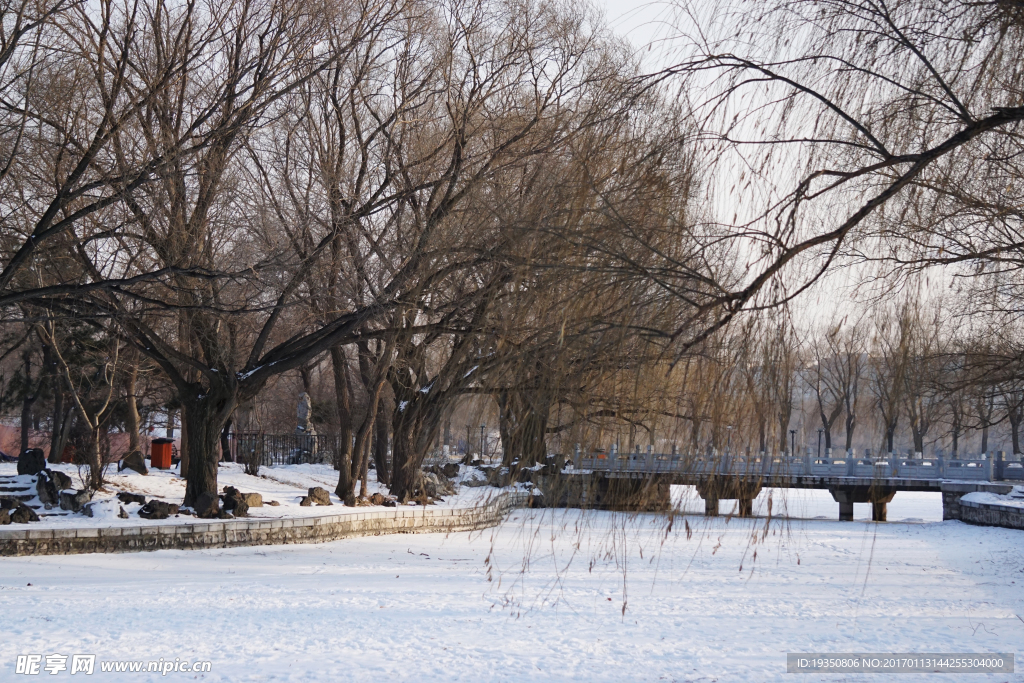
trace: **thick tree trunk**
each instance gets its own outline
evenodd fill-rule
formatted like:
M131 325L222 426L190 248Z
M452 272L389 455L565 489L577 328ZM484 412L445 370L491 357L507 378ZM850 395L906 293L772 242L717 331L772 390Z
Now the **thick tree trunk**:
M499 398L499 422L504 452L503 457L503 464L511 467L514 461L518 470L543 462L546 456L546 432L550 414L550 405L542 398L534 394L524 394L516 392L504 392ZM631 431L631 441L635 441L635 432Z
M391 484L389 488L390 493L403 502L409 499L420 484L420 476L419 463L416 451L414 428L406 411L396 411L392 434L392 454L393 464Z
M850 451L852 448L856 420L855 416L850 414L848 410L846 421L846 451Z
M189 460L182 459L182 471L187 474L187 479L184 506L192 506L203 493L218 494L218 473L219 445L221 433L237 402L237 394L224 387L214 387L207 390L201 390L197 396L181 397L183 433L182 442L183 449Z

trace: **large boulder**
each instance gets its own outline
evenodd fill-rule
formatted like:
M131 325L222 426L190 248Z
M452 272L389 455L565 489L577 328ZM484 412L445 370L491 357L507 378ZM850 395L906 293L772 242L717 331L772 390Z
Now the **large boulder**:
M390 507L396 507L396 501L379 493L375 492L369 496L370 505Z
M36 487L37 495L41 503L48 509L60 503L60 492L53 480L47 477L47 470L44 469L38 473L37 478Z
M81 490L73 492L63 491L60 494L60 505L61 509L70 511L76 513L81 512L83 508L92 498L92 494L87 490Z
M54 483L58 491L66 490L72 488L72 481L71 477L64 473L56 470L51 470L47 469L46 471L49 477Z
M248 515L249 506L243 498L237 498L231 511L231 513L236 517L244 517Z
M144 495L127 492L117 492L117 499L123 503L137 503L143 505L145 505L147 501Z
M222 497L224 510L232 511L235 517L247 516L249 507L262 507L262 498L261 494L255 493L243 493L233 487L229 486L224 489L225 493Z
M215 493L205 492L198 497L193 506L196 516L203 518L214 518L218 517L220 513L219 502L219 498Z
M143 456L141 452L137 450L133 450L118 463L118 470L130 469L144 475L148 475L148 470Z
M18 500L11 498L0 498L0 509L5 510L13 510L18 506L19 502Z
M311 502L317 505L324 505L328 506L332 505L329 492L325 489L321 487L313 487L308 489L308 497Z
M11 519L8 510L4 509L0 509L0 526L7 525L11 524Z
M39 518L35 511L23 504L21 504L10 514L10 518L13 523L25 524L31 522L38 522Z
M179 513L179 506L175 504L167 503L163 501L155 500L151 500L144 505L139 511L139 516L148 519L162 520Z
M423 472L422 479L423 492L430 498L438 498L445 495L454 495L455 491L454 486L446 477L440 476L432 472Z
M241 493L241 498L249 508L258 507L263 507L263 502L262 495L259 493Z
M36 475L47 467L43 449L27 449L21 453L17 463L17 475Z

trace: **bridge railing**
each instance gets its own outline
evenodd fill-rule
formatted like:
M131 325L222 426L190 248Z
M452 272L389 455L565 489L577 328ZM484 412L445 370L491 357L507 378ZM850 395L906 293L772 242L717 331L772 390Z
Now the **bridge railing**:
M655 453L651 451L619 451L614 447L606 451L577 452L572 460L576 469L614 472L663 473L686 475L703 475L722 474L771 477L790 476L835 476L880 479L943 479L978 481L990 481L996 473L1000 478L1024 481L1024 466L1018 461L996 462L992 458L966 459L923 458L897 454L861 455L850 453L817 457L808 453L802 456L776 453L738 454L710 452L697 454Z

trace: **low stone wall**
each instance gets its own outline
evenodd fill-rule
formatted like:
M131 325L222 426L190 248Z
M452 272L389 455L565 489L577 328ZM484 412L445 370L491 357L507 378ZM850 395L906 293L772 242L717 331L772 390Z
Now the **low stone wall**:
M943 507L944 519L956 519L971 524L1024 530L1024 509L1000 505L963 500L959 494L943 492Z
M380 511L273 520L251 518L227 521L198 521L193 524L128 526L101 528L0 530L0 556L132 552L166 549L197 549L324 542L353 537L401 533L455 532L482 529L498 525L508 512L527 503L527 495L518 493L506 493L479 507L469 508L403 507Z

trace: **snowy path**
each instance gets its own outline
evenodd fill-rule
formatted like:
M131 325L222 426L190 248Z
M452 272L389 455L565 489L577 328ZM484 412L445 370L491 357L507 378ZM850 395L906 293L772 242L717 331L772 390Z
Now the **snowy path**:
M0 641L0 680L12 680L17 654L97 653L99 660L210 659L209 681L737 681L792 680L784 671L786 651L977 652L1020 651L1024 634L1024 533L1010 530L972 527L956 522L881 525L819 521L777 521L756 546L749 541L765 520L677 518L668 533L662 517L564 511L519 511L498 529L470 534L399 536L354 539L326 544L185 552L0 559L0 612L4 617L4 637ZM192 674L100 674L95 680L192 680ZM970 681L1024 681L1019 674L971 675ZM846 675L805 680L877 681L881 675ZM956 680L938 674L928 680Z

